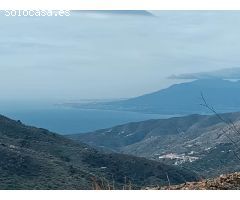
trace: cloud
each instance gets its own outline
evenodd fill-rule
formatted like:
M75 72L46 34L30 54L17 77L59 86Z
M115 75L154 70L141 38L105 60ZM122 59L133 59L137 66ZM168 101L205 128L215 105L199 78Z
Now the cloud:
M172 79L206 79L213 78L230 79L240 79L240 68L227 68L229 69L224 69L213 71L207 72L191 73L187 73L176 75L172 75L169 77L167 78Z
M95 16L96 14L96 16L107 15L129 15L134 16L132 15L139 16L149 16L153 17L154 15L153 13L148 11L142 10L85 10L87 11L79 10L76 10L72 11L73 13L84 14L90 14Z

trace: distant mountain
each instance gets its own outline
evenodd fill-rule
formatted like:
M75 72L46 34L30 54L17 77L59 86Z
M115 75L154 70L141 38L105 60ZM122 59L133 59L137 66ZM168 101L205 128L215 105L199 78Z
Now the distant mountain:
M174 167L170 166L143 158L139 158L132 156L110 153L106 154L96 150L82 143L77 143L64 137L46 130L24 125L19 121L12 120L0 115L0 189L98 189L107 189L111 188L119 189L127 186L133 189L138 189L144 186L151 185L163 185L168 184L168 180L167 175L172 182L177 183L185 182L187 180L197 180L195 174L182 168Z
M84 142L92 146L108 151L110 150L116 152L133 155L163 162L170 164L187 167L193 170L202 176L210 177L225 173L232 172L240 170L240 161L235 154L239 154L240 158L240 149L238 148L240 140L240 133L237 132L240 130L240 113L227 113L220 116L230 124L226 124L215 115L191 115L183 117L176 117L167 119L151 120L125 124L110 128L89 133L67 136L77 141ZM232 140L237 144L232 144Z
M207 72L192 73L188 73L176 75L172 75L167 78L174 79L181 79L185 80L188 79L192 80L197 79L215 79L217 78L234 80L233 79L239 80L240 78L240 68L238 67L234 67L236 68L229 68L223 69Z
M147 113L170 114L193 114L198 113L200 114L209 112L208 110L199 105L203 102L201 98L201 92L203 94L209 104L215 108L219 112L233 112L240 111L240 81L235 82L219 79L203 79L195 81L173 85L168 88L159 91L134 98L126 100L116 101L114 102L82 104L75 103L67 104L68 106L72 106L78 108L119 110L142 112Z

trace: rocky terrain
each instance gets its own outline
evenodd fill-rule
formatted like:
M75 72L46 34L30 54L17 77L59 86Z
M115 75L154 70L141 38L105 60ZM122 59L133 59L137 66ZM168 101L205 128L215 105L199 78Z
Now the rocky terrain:
M152 188L148 188L146 189L161 190L239 190L240 188L240 173L238 172L230 174L222 175L216 178L203 180L198 182L188 182L183 184L177 185L173 185L161 187Z
M131 189L138 189L148 185L166 185L169 179L176 184L185 182L186 180L193 181L198 179L195 173L183 168L166 165L158 162L132 156L113 153L106 154L82 143L77 143L62 136L43 129L27 126L18 121L12 120L0 115L0 189L96 189L97 186L103 189L121 189L126 185L131 185Z

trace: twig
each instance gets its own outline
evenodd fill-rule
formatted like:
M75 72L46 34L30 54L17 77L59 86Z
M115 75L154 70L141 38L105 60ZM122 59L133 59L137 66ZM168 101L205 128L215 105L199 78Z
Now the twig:
M167 172L166 171L166 175L168 182L169 186L171 186L170 180Z
M235 133L239 136L240 134L240 132L237 128L235 124L230 120L226 120L218 113L216 111L213 107L209 105L204 97L203 93L201 91L201 97L203 101L203 104L200 104L200 105L205 107L215 114L219 119L227 125L227 127L233 131L233 133ZM228 134L223 128L222 130L224 134L225 132L226 137L230 140L233 145L238 148L239 145L238 144L239 141L235 142ZM237 159L240 160L240 156L238 156L236 151L234 149L233 152Z

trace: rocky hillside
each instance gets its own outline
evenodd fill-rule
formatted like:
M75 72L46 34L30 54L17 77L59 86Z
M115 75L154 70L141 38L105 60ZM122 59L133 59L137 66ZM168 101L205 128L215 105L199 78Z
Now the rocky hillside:
M162 187L151 188L147 188L147 189L151 189L170 190L239 190L240 188L240 173L238 172L230 174L222 175L216 178L203 180L198 182L188 182L183 184L177 185L173 185Z
M191 115L183 117L176 117L167 119L151 120L140 122L130 123L114 127L108 129L100 130L90 133L73 135L69 136L72 139L86 143L92 146L121 153L134 155L175 165L179 165L191 168L202 175L208 177L235 171L240 170L239 159L236 159L235 153L239 154L239 148L235 148L238 146L240 134L238 133L238 129L240 129L240 113L227 113L220 116L229 123L229 125L224 122L214 115ZM236 144L232 144L232 140L236 142Z
M196 175L188 170L171 166L141 158L113 153L109 154L105 154L92 148L82 143L77 143L64 137L46 130L24 125L19 121L15 121L0 115L0 189L95 189L97 185L103 189L114 189L121 188L125 185L131 183L131 188L137 189L147 185L166 185L169 179L175 184L183 182L197 180Z

